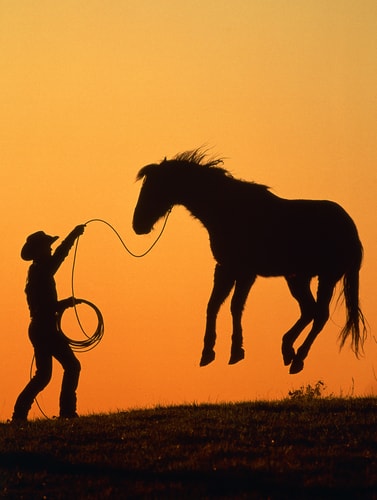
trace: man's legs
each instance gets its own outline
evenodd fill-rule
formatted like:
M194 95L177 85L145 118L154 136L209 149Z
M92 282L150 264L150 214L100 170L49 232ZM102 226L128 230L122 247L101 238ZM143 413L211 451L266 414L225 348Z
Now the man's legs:
M60 405L60 417L67 418L72 418L77 416L76 409L76 391L78 384L81 367L79 360L76 358L67 341L60 333L54 338L53 355L61 364L64 370L59 403Z
M52 372L52 356L50 350L44 346L35 346L34 351L36 370L35 374L18 397L15 404L12 420L26 420L29 411L35 398L41 390L42 390L47 386L51 378Z

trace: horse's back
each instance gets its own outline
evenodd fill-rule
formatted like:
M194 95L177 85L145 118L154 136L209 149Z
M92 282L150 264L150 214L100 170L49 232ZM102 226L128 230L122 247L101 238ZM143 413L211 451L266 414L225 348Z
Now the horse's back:
M269 193L267 197L258 204L253 203L247 204L245 199L241 198L233 205L232 222L227 223L228 229L214 246L229 261L241 268L247 266L256 274L267 276L287 275L302 272L313 276L326 272L340 277L350 261L360 260L362 249L355 224L346 211L337 203L325 200L288 200ZM235 216L238 210L239 216Z

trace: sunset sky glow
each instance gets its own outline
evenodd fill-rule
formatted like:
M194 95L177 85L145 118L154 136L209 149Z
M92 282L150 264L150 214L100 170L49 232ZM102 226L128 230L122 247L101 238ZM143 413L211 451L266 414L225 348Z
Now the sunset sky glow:
M275 194L288 198L332 199L342 205L355 221L366 253L360 276L360 302L371 329L363 358L356 360L348 345L339 353L338 335L344 321L344 307L334 298L329 322L313 346L302 373L292 376L283 364L280 351L281 337L298 318L298 308L283 279L258 279L250 294L243 318L246 359L239 364L228 367L231 326L229 300L223 305L218 322L217 358L209 367L199 368L207 303L212 285L214 263L205 229L181 207L174 208L161 239L149 255L139 260L128 255L112 231L104 224L91 222L79 242L74 279L76 294L97 304L105 319L105 338L92 352L78 354L83 368L78 393L78 411L82 414L165 404L282 398L292 389L323 379L329 393L340 395L368 395L377 393L377 337L376 330L377 242L376 206L377 184L377 3L373 0L305 0L201 0L132 0L40 2L0 0L0 134L2 230L2 308L0 421L10 417L16 397L28 380L33 351L27 336L28 314L24 292L28 264L20 259L20 250L28 234L40 230L63 237L76 225L98 217L112 224L136 254L149 247L161 228L161 221L149 236L137 236L132 229L132 216L141 184L134 181L140 167L206 144L212 154L226 158L224 165L236 177L269 185ZM47 415L57 415L61 368L55 362L53 380L38 399ZM71 295L72 252L56 276L60 298ZM42 416L34 404L30 417ZM68 321L66 329L73 333L76 327Z

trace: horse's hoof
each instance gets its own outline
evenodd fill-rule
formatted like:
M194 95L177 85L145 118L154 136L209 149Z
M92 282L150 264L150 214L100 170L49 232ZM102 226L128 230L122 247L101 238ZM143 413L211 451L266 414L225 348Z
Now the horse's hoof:
M282 352L284 365L287 366L291 364L295 357L295 351L293 347L292 346L288 346L286 348L283 343L282 348Z
M304 366L304 361L296 356L293 360L289 371L290 374L296 374L303 370Z
M244 349L241 348L241 349L236 352L232 352L231 355L230 359L228 364L231 365L235 364L240 361L244 359L245 355Z
M205 366L211 363L215 358L215 352L212 350L203 352L202 355L200 362L200 367Z

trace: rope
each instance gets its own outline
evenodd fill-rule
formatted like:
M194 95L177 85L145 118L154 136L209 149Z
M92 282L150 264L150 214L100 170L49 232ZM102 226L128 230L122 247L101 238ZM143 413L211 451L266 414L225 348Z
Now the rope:
M71 339L62 332L64 334L74 351L88 351L93 348L101 341L104 331L103 317L99 309L91 302L81 299L81 301L93 308L97 315L98 324L96 330L92 336L88 336L83 327L77 310L76 304L74 301L74 309L77 321L80 328L86 339L81 341L76 341ZM149 248L140 254L137 254L131 251L113 225L103 219L95 218L89 220L83 225L87 226L89 224L96 222L104 224L113 231L126 251L134 258L141 258L147 255L154 247L160 239L165 229L171 210L170 208L167 214L160 232L155 240ZM76 265L78 247L80 238L80 235L76 241L73 260L71 278L71 283L72 297L75 299L74 277ZM58 319L58 328L61 332L61 313Z
M77 256L78 247L80 236L76 240L72 267L71 280L71 285L72 295L74 302L73 306L77 322L86 339L82 340L75 340L70 338L63 332L61 324L63 314L68 307L59 312L57 316L57 330L62 333L67 340L73 351L78 352L88 352L98 345L102 339L104 332L104 323L102 314L98 307L88 300L75 298L74 282L74 278ZM90 219L84 224L85 226L91 223L98 222L106 225L115 233L125 250L134 258L141 258L147 255L154 247L160 239L165 229L171 209L167 213L162 227L160 232L155 240L148 249L140 254L136 254L130 250L116 229L108 222L102 219L96 218ZM92 335L88 335L85 330L80 319L77 309L78 303L84 303L93 309L97 316L97 327ZM34 400L39 410L45 418L49 418L45 413L38 402L37 397ZM33 367L35 359L33 355L30 370L30 380L32 377Z
M92 303L87 300L81 299L76 299L77 302L75 303L74 308L76 319L82 332L85 334L86 339L82 340L75 340L68 337L64 332L61 325L62 317L64 312L67 308L57 314L57 328L64 336L67 340L73 351L78 352L85 352L89 351L98 345L98 344L102 339L104 332L104 324L103 317L100 310ZM91 307L95 312L97 316L97 326L93 334L89 336L84 329L80 320L77 310L77 304L84 303Z
M162 227L160 232L155 240L147 250L140 254L137 254L130 250L116 229L108 222L102 219L98 218L94 218L89 220L84 224L85 226L91 223L96 222L102 223L106 225L113 231L120 241L125 250L134 258L141 258L147 255L154 247L160 239L165 229L169 216L171 212L171 207L167 213ZM80 235L76 242L76 248L77 248Z
M62 330L61 325L61 321L64 310L57 316L57 325L58 329L67 339L70 345L74 351L86 352L94 348L102 339L104 331L104 324L102 315L99 309L92 303L84 299L80 299L80 302L84 303L91 307L96 312L98 324L95 332L90 336L86 333L81 322L77 309L76 301L74 300L74 309L77 321L80 328L86 339L82 340L74 340L69 338ZM132 256L136 258L141 258L147 255L152 250L159 240L164 232L171 209L170 209L167 214L160 232L155 240L149 248L140 254L137 254L131 251L113 225L103 219L95 218L89 220L83 225L87 226L89 224L96 222L104 224L113 231L126 251ZM80 236L76 239L71 277L71 283L72 297L75 298L74 276L75 272L78 248Z

